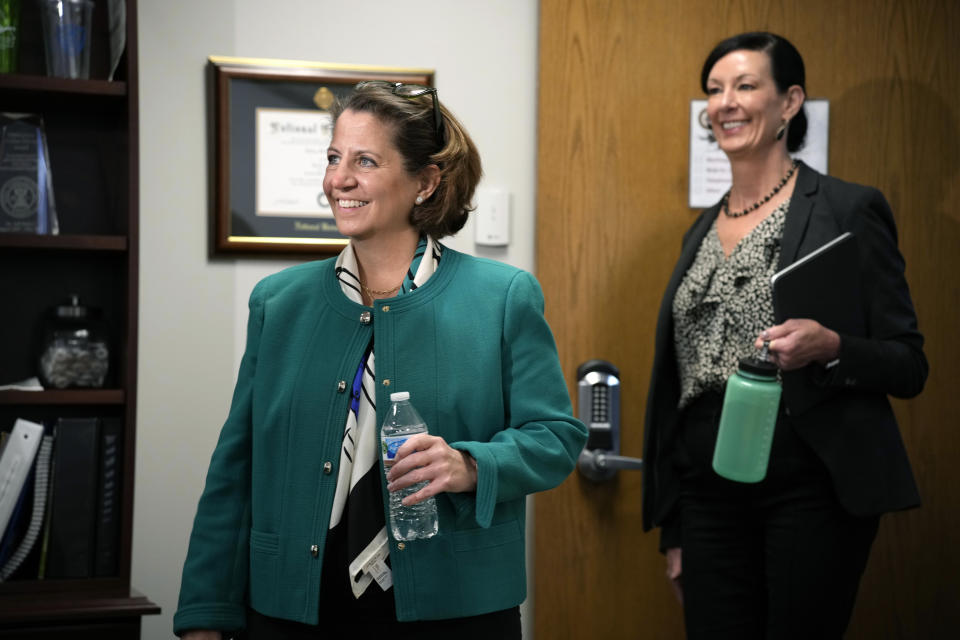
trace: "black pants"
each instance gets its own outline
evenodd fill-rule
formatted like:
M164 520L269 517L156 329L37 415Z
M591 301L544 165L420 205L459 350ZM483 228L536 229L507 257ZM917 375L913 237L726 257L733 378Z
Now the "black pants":
M322 617L318 626L308 625L264 616L249 608L247 614L247 630L236 637L247 640L315 640L331 638L348 638L386 640L521 640L521 628L519 606L483 615L443 620L403 622L362 618L349 620L342 616Z
M826 640L842 637L850 619L858 587L878 525L878 517L859 518L849 515L838 502L827 469L795 433L788 420L781 416L776 428L767 477L761 483L747 484L727 480L714 473L711 464L721 405L720 395L708 395L695 402L684 414L676 461L681 477L682 580L685 622L689 639L779 640L796 638Z

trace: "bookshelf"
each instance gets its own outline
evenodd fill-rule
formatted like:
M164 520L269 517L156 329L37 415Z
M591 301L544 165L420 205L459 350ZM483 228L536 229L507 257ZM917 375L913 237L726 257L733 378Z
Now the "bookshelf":
M85 304L101 309L110 331L110 370L104 388L33 391L0 391L0 429L9 430L17 417L40 422L66 418L102 417L122 424L119 536L116 574L96 578L42 579L20 576L0 584L0 637L57 638L64 637L139 638L141 616L159 613L159 608L130 585L136 431L138 282L139 249L137 19L136 0L126 0L126 48L113 79L108 81L107 4L95 3L91 51L91 80L77 80L46 77L37 3L22 1L20 64L17 74L0 74L0 111L41 114L45 124L60 231L57 236L0 233L0 300L4 301L0 322L0 385L36 376L41 323L47 310L77 293Z

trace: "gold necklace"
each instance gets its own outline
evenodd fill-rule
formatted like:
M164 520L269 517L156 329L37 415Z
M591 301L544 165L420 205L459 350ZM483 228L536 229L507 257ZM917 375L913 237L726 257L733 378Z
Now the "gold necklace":
M372 297L375 296L384 296L394 292L400 289L402 282L396 286L390 289L386 290L374 290L368 287L363 283L361 281L361 286L362 290Z

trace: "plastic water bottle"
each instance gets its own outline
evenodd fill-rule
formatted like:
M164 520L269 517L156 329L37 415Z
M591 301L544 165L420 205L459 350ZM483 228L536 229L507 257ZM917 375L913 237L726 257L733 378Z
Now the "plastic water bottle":
M721 476L731 480L747 483L760 482L766 475L782 389L777 377L777 369L775 365L764 360L746 358L739 361L738 369L727 381L716 444L712 464L714 470Z
M438 532L438 520L435 497L431 498L412 506L403 506L402 501L405 497L422 489L428 483L425 481L406 488L389 493L390 515L390 527L394 539L403 541L430 538ZM409 401L410 396L409 392L395 392L390 395L391 404L381 430L381 447L384 467L387 472L394 462L396 453L406 440L415 435L428 432L424 421Z

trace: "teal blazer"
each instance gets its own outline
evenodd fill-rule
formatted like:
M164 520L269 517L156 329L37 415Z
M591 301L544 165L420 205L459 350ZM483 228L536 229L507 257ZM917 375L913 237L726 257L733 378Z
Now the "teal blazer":
M349 404L351 381L371 337L376 334L377 424L382 424L392 391L407 391L432 434L442 436L452 447L469 452L478 462L477 491L467 494L442 493L438 496L439 534L432 539L390 544L397 617L401 621L477 615L514 606L525 600L525 496L559 485L572 470L586 439L586 427L574 418L551 331L544 318L542 290L531 274L498 262L474 258L445 247L437 272L413 294L377 301L372 308L353 303L342 294L332 259L302 264L263 279L251 293L247 341L230 410L211 461L190 539L174 626L175 634L191 629L234 630L244 628L246 605L266 615L316 625L324 546L336 484L342 434ZM389 503L381 468L384 504Z

